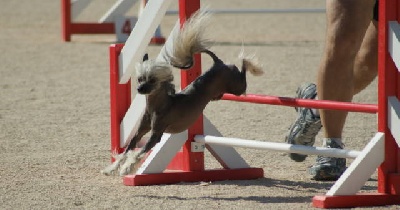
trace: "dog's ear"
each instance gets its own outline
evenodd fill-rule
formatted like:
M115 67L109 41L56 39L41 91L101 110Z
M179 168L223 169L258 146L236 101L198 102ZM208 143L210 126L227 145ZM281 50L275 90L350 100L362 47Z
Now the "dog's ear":
M148 54L147 52L143 57L143 62L148 60L149 59Z

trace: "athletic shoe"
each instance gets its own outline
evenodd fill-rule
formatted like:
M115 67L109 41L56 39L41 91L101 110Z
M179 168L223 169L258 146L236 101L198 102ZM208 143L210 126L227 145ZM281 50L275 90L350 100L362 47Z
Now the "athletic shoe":
M288 135L286 137L286 142L290 144L310 146L313 146L315 142L315 138L318 133L322 127L320 117L313 114L312 110L309 108L298 107L296 110L298 114L298 117L294 123L290 126ZM315 99L317 95L316 88L316 84L308 83L310 84L305 84L299 87L296 92L297 94L297 98L304 99ZM301 162L306 159L307 155L305 155L294 153L290 153L289 155L291 159L297 162Z
M321 181L328 181L337 180L346 169L346 159L344 158L338 158L328 157L318 156L316 160L316 162L309 170L309 174L311 175L311 179ZM339 145L338 143L333 140L329 139L326 140L326 146L324 147L331 148L336 148L343 149L343 145Z

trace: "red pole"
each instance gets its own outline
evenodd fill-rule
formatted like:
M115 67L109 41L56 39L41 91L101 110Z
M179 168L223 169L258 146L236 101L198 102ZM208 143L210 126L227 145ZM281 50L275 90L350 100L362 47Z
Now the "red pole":
M114 44L109 47L110 61L110 106L111 114L110 112L111 134L111 152L122 153L124 149L120 147L120 124L131 103L131 82L129 81L125 84L119 84L119 68L118 57L123 47L123 44Z
M62 32L62 37L63 41L68 42L71 40L71 0L61 0L61 9L62 19L61 17L62 24L61 22L62 29L61 34Z
M296 98L282 97L262 95L248 94L244 96L237 96L230 94L224 94L222 100L229 100L241 102L245 102L261 104L279 105L283 106L300 107L306 107L320 109L329 109L350 111L355 112L359 112L372 113L374 114L378 112L378 106L375 104L363 104L346 102L342 102L323 100L298 99Z
M191 143L194 142L194 136L197 135L203 134L203 116L200 116L198 120L194 124L191 128L188 129L188 140L184 145L182 149L183 155L183 166L182 170L187 171L200 171L204 170L204 152L191 152ZM181 70L181 87L182 89L189 84L199 76L201 75L201 59L200 54L196 54L194 58L195 62L193 67L189 70ZM190 16L200 8L200 0L179 0L179 15L181 27Z
M379 0L379 14L378 37L379 41L378 46L378 70L379 99L378 105L379 109L378 114L378 130L385 133L385 159L378 170L378 192L390 194L391 188L389 174L397 172L398 159L398 146L394 140L393 136L392 136L387 124L388 118L387 101L389 96L395 96L396 94L397 72L392 59L388 51L388 25L389 21L395 20L397 11L399 6L398 0Z

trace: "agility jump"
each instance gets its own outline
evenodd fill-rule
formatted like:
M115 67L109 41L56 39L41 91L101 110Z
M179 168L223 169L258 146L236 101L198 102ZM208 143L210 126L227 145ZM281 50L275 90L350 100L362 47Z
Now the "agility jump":
M127 13L139 0L117 0L107 12L100 18L98 22L76 22L74 21L79 15L83 11L89 6L92 0L61 0L62 39L66 42L71 41L72 34L109 34L126 33L130 33L130 30L126 31L122 25L121 31L117 31L116 26L116 21L118 17L123 15ZM165 39L161 33L161 29L158 27L153 36L151 40L151 44L165 44ZM140 0L140 9L144 7L147 1L148 0ZM134 24L127 20L123 25L130 24L128 25ZM128 29L132 28L129 25Z
M400 164L399 151L400 133L398 129L400 123L399 116L400 108L398 88L400 84L397 78L399 66L400 14L399 8L400 1L396 0L380 0L379 34L379 98L378 105L371 105L336 102L323 102L325 108L372 113L378 112L378 131L362 151L356 151L356 158L345 172L325 195L313 197L313 206L321 208L340 208L362 206L374 206L400 204ZM233 147L233 140L229 138L216 138L222 134L204 117L198 119L190 129L178 134L173 134L164 133L161 142L157 144L138 170L135 175L127 175L123 179L125 185L135 185L167 184L181 182L212 181L232 179L253 179L263 177L263 170L259 168L252 168L241 157ZM131 96L129 79L133 72L128 66L139 61L145 52L145 48L160 21L166 13L166 9L171 1L151 0L143 11L144 16L152 20L140 18L131 35L137 39L129 39L125 45L114 45L110 46L111 121L112 151L122 152L122 148L137 124L127 122L140 117L131 110L135 110L140 113L143 108L143 98L137 94L131 105ZM200 1L194 1L180 0L179 10L180 24L184 23L192 13L200 8ZM321 108L320 101L302 101L297 99L281 100L277 97L272 97L276 105L299 106ZM357 193L369 178L378 167L378 189L376 193ZM204 148L208 149L219 162L224 169L204 170ZM186 86L202 73L200 65L195 65L190 71L182 71L181 75L182 87ZM225 146L217 145L218 140L227 144ZM199 56L195 62L201 64ZM244 141L246 145L253 143ZM239 138L234 141L239 142Z

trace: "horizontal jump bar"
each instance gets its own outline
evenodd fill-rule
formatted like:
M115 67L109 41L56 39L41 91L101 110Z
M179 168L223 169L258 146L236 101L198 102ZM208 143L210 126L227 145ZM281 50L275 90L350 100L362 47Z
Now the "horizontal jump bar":
M325 13L326 11L327 10L318 8L314 8L306 9L308 8L303 9L299 8L300 9L292 9L288 8L290 9L209 9L206 11L210 13L221 14L231 14L229 13L236 14L242 14L253 13L251 14L258 13ZM178 10L171 10L166 12L167 15L173 15L178 14Z
M284 97L261 95L249 94L241 96L237 96L230 94L225 94L222 98L224 100L229 100L233 101L254 103L261 104L280 105L285 106L300 107L304 107L320 109L341 110L353 112L357 112L370 113L374 114L378 112L378 106L375 104L364 104L347 102L343 102L324 100L300 99L296 98Z
M196 135L194 138L195 141L199 143L220 145L225 146L238 147L255 149L268 150L278 151L290 153L295 153L313 155L318 155L331 157L344 158L355 158L361 153L360 151L339 149L333 148L315 147L299 145L294 145L285 143L265 142L250 140L241 139L235 138L219 137L206 135Z
M115 32L115 28L114 23L87 23L79 22L77 23L71 23L71 33L74 34L114 34Z

